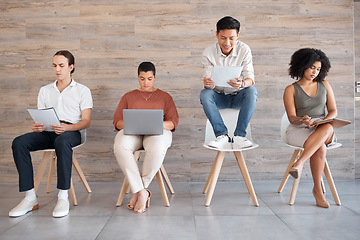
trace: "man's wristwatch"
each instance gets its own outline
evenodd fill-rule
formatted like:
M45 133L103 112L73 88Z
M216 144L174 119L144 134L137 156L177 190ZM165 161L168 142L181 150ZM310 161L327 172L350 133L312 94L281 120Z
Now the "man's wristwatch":
M243 79L242 81L242 88L244 88L246 84L246 83Z

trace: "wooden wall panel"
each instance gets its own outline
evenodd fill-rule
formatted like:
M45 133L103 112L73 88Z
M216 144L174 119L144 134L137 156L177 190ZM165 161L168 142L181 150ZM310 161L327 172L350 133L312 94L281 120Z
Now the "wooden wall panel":
M113 0L40 1L20 0L8 1L0 0L0 132L0 181L17 182L17 175L11 152L11 142L14 137L30 130L31 120L26 111L27 107L36 107L37 94L40 87L55 80L51 66L52 55L58 50L67 49L73 52L76 58L75 80L91 88L94 102L91 125L86 145L76 150L79 161L89 181L121 181L123 175L113 155L113 140L116 133L112 125L112 117L122 95L138 86L136 73L138 64L143 61L153 61L157 68L157 87L169 92L173 97L180 115L180 124L174 135L172 147L168 150L165 165L172 181L205 181L217 153L202 148L206 118L199 100L199 94L202 88L202 76L201 55L205 47L215 42L215 24L222 17L229 14L241 21L240 39L251 47L254 59L255 75L259 96L255 112L251 121L253 138L261 147L245 153L249 170L253 179L281 179L292 151L281 143L279 133L281 116L284 112L282 97L284 88L292 82L287 73L290 56L296 50L302 47L313 47L323 49L331 60L332 66L328 79L333 84L339 110L339 117L354 121L354 59L359 60L359 3L352 0L320 0L316 1L308 0L227 0L223 1L207 0L152 0L148 1L128 0L121 1ZM336 131L338 138L344 146L336 151L329 151L329 161L335 178L351 179L359 175L359 153L355 154L355 124ZM228 153L220 176L220 180L236 180L241 179L234 157ZM40 153L34 153L34 165L39 163ZM311 177L308 165L305 166L305 176ZM360 73L356 72L357 80Z
M355 38L354 36L355 46L355 80L356 82L360 82L360 1L356 0L354 3L354 30ZM355 96L357 97L357 101L355 101L355 172L355 176L356 178L360 178L360 130L359 132L360 124L360 93L356 93Z

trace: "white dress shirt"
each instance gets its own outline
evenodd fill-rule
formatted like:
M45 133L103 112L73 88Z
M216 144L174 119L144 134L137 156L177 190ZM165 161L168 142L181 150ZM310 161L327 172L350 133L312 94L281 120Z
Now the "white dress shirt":
M57 80L53 83L49 84L45 86L41 87L38 96L38 109L48 108L53 107L55 110L60 120L63 121L75 124L82 120L82 116L81 114L83 110L93 107L93 103L90 89L84 85L76 82L72 79L70 85L61 92L58 89L56 85Z
M250 78L255 85L254 71L251 50L249 46L241 41L237 40L233 49L229 55L227 56L224 54L222 52L218 42L210 46L204 50L202 57L202 62L204 69L204 77L210 77L212 70L215 65L226 66L242 66L243 68L240 78L243 79ZM229 86L230 87L215 87L214 91L221 92L227 94L231 93L235 93L239 91L238 89L235 89Z

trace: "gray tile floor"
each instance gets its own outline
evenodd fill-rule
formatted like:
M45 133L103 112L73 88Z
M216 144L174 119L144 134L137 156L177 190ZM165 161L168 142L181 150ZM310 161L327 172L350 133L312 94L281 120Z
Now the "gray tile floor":
M302 180L299 187L295 205L288 205L292 182L291 179L281 194L276 192L280 181L253 181L254 186L260 206L255 208L243 182L218 182L210 207L204 207L205 197L202 193L204 182L172 182L176 193L170 197L170 207L164 206L156 181L151 184L150 189L152 191L151 206L145 214L136 214L129 210L125 206L115 207L116 200L120 189L120 183L90 183L93 193L87 194L81 183L74 183L78 200L78 206L72 207L68 216L55 220L51 215L57 199L57 190L53 189L49 194L45 194L45 184L40 185L39 199L40 209L19 218L8 218L8 211L23 199L23 194L17 193L17 184L0 184L0 240L17 239L76 239L97 240L110 239L176 239L218 240L223 239L331 239L342 240L359 239L360 233L360 180L335 181L343 206L336 206L329 190L326 196L332 206L328 209L323 209L315 206L315 201L311 193L312 185L312 180ZM130 194L124 198L124 204L130 200Z

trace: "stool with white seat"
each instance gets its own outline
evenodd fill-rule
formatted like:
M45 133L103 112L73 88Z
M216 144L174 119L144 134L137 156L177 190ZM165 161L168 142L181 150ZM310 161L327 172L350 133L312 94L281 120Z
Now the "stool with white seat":
M43 150L38 150L44 152L43 156L41 161L35 178L34 185L35 192L37 192L39 186L49 159L50 158L51 159L49 172L47 184L47 188L46 192L49 193L50 191L52 179L54 172L55 163L57 158L56 156L55 149L45 149ZM84 186L88 193L92 192L90 187L77 160L75 156L75 153L73 151L73 158L72 162L74 167L78 174ZM77 201L73 184L72 177L71 179L71 183L69 191L72 201L73 205L77 206ZM85 144L86 140L86 129L84 129L80 131L81 135L81 143L73 148L73 150Z
M282 191L289 177L289 171L293 165L298 159L303 151L302 147L293 146L286 143L286 129L290 123L288 119L286 112L282 117L281 126L281 139L283 143L290 147L295 149L291 159L289 163L278 190L279 194ZM324 173L331 191L336 204L341 206L341 203L335 186L329 166L327 161L325 158L325 164ZM293 205L295 201L297 191L301 175L298 178L294 180L293 186L290 198L289 205ZM337 148L343 145L340 143L336 142L326 147L328 150ZM324 193L325 191L324 185L322 181L322 186Z
M175 193L167 174L163 165L161 165L161 166L157 173L156 172L156 176L160 190L165 206L169 207L170 205L167 195L164 183L164 180L170 193L173 194ZM121 206L124 198L125 194L130 192L130 185L125 175L125 177L122 186L116 205L117 207ZM135 159L140 162L141 154L145 152L144 148L134 152Z
M249 193L255 206L259 206L257 199L250 177L244 158L242 152L243 151L254 149L260 145L253 143L252 147L237 149L228 148L224 149L219 149L208 146L208 143L216 138L209 120L207 120L205 138L205 142L203 146L209 149L217 151L217 155L209 175L203 191L204 195L207 191L208 193L205 203L205 206L209 206L211 202L214 191L222 165L226 152L233 152L235 156ZM228 129L228 133L233 133L236 127L239 111L240 110L234 109L221 109L220 113L224 122ZM250 123L247 129L247 138L252 142L251 136Z

